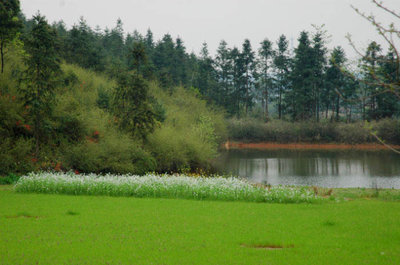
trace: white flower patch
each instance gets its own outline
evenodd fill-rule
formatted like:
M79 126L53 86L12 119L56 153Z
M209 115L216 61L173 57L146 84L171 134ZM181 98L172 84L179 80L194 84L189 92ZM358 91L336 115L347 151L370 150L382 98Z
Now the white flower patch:
M148 174L144 176L130 175L113 175L109 174L103 175L90 174L82 175L76 175L71 172L63 173L42 172L38 173L32 173L21 178L15 186L15 191L20 192L29 192L61 194L86 195L124 196L141 197L185 198L189 199L208 200L242 201L265 202L298 203L303 202L314 202L322 200L323 198L315 195L311 190L304 188L297 188L281 186L276 186L267 188L255 185L245 180L237 178L209 177L191 177L183 175L166 175Z

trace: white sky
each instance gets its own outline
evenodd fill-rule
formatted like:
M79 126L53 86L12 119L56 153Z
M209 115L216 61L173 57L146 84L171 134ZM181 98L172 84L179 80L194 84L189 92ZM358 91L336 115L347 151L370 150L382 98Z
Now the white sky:
M156 40L166 33L170 33L174 38L180 36L184 41L188 51L199 52L202 43L206 40L213 55L221 39L227 40L229 46L240 46L245 38L249 38L254 48L259 48L258 43L267 37L275 42L281 34L285 34L295 44L301 30L313 30L311 24L320 25L325 24L325 28L332 37L329 47L340 45L345 49L350 58L356 56L345 37L346 33L350 33L358 47L365 47L370 40L378 40L383 43L370 24L358 15L349 5L353 5L369 14L374 13L383 23L396 22L393 17L382 12L373 5L370 0L223 0L90 0L21 0L22 10L28 19L39 10L51 22L62 19L69 27L78 22L79 17L83 16L93 28L98 25L102 28L114 28L117 18L122 18L125 32L132 32L136 29L143 35L150 27ZM384 0L385 5L400 12L400 0Z

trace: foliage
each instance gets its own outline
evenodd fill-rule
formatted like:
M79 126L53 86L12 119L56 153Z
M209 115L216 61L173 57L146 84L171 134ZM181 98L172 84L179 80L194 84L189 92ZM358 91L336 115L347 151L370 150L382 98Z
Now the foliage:
M361 143L376 143L376 141L370 133L370 129L361 122L351 123L313 122L291 122L275 120L268 123L262 123L258 120L245 119L239 120L235 119L231 119L228 123L229 138L232 140L251 142L272 142L289 143L302 142L360 144ZM400 139L400 122L397 120L388 119L376 122L371 122L369 125L373 131L376 131L379 137L386 140L388 144L398 144Z
M4 58L6 45L15 38L19 30L21 29L22 25L21 21L17 18L20 12L20 4L18 0L2 0L0 3L0 45L1 67L1 73L5 72L4 71Z
M0 177L0 185L3 185L14 184L19 180L20 176L16 175L12 173L11 173L6 176L2 177Z
M0 175L19 172L22 173L28 172L34 169L33 163L32 159L34 159L32 155L33 148L33 144L32 140L21 137L19 138L3 138L0 142Z
M33 128L33 132L36 144L35 151L35 155L38 156L40 143L43 139L46 132L45 118L49 116L52 110L52 104L55 97L54 92L56 85L56 76L60 71L59 63L55 49L55 42L56 36L54 31L47 23L46 19L40 15L36 15L33 19L33 25L25 41L25 48L27 52L27 56L25 62L27 67L24 74L25 87L21 88L25 100L24 104L28 107L28 112L32 118Z
M210 159L216 156L217 152L218 144L226 138L226 131L224 118L222 113L208 108L205 102L198 98L198 94L194 91L189 91L181 87L175 88L171 95L154 84L151 84L151 94L162 104L165 111L165 121L151 134L147 137L147 146L156 159L159 171L177 170L188 167L194 169L201 167L207 167Z
M121 128L131 133L132 135L144 138L148 134L152 132L156 124L156 114L149 101L148 90L148 84L140 74L136 73L132 73L130 74L122 74L118 79L118 84L115 90L113 101L114 112L118 119L118 123L120 124Z

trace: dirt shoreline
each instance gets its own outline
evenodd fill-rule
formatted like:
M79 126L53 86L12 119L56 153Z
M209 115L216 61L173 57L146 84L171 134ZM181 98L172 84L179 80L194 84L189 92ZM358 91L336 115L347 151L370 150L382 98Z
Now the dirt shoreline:
M324 143L320 144L316 143L285 143L263 142L254 143L232 142L228 141L223 144L223 147L228 150L231 149L332 149L330 150L338 149L342 150L344 149L367 150L390 150L389 148L381 144L374 143L358 144L351 144L329 143ZM400 145L391 145L392 148L400 150Z

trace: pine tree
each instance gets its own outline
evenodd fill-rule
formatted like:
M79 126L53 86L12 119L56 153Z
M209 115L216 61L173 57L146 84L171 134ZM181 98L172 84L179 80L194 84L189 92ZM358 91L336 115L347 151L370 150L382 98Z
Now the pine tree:
M290 62L290 58L288 52L288 43L287 38L282 34L277 42L278 48L275 54L273 61L273 65L275 78L275 82L276 98L278 110L278 118L281 119L283 114L284 97L289 85Z
M187 58L186 49L185 47L182 39L178 37L176 40L175 50L174 65L175 73L178 84L183 86L187 84L188 82L188 75Z
M379 84L375 84L375 77L379 75L379 63L382 59L381 50L382 52L381 46L374 41L369 44L365 55L361 61L361 65L362 71L364 76L363 81L365 84L364 88L365 88L363 100L363 119L378 119L377 108L377 96L382 87L379 86Z
M268 105L269 101L269 96L271 92L272 86L272 79L269 74L270 69L272 62L272 58L274 54L272 47L272 42L271 42L267 39L266 39L260 43L261 47L259 51L260 63L259 65L261 69L261 84L263 92L263 101L265 105L265 120L268 121L269 119Z
M400 77L397 73L399 65L399 63L396 58L396 53L393 49L389 49L388 53L379 61L379 75L384 82L390 84L400 84ZM396 114L400 109L400 104L399 97L397 97L391 93L382 93L386 90L381 85L379 93L378 92L376 96L377 106L377 111L376 116L380 119L385 118L389 118Z
M0 45L1 67L1 73L5 72L4 71L4 62L5 48L7 44L15 38L19 30L21 29L22 25L21 21L17 18L20 12L20 4L18 0L2 0L0 3Z
M295 55L293 61L293 68L291 74L291 89L287 97L289 108L289 112L294 120L305 120L311 118L313 115L314 106L313 87L313 52L307 31L302 31L298 40L299 44L295 50Z
M100 41L99 36L89 26L82 16L78 25L74 25L68 33L67 42L66 40L67 45L66 46L67 50L65 58L67 62L77 64L82 67L89 68L97 70L105 70L104 56L104 52L99 42Z
M328 112L331 107L332 109L332 120L335 112L335 120L339 122L339 116L341 101L341 95L345 95L345 75L343 71L344 64L346 61L344 50L339 46L334 48L330 56L329 63L326 73L326 84L324 92L325 96L324 97L325 114L327 119ZM347 89L346 97L350 97L349 92Z
M246 98L245 81L244 77L245 75L245 69L243 55L236 46L230 51L230 56L233 62L232 77L233 86L232 99L232 107L233 111L238 117L240 114L241 105L245 102Z
M145 45L144 46L143 42L138 41L134 41L132 45L129 56L131 60L130 66L134 69L137 71L135 72L142 74L142 70L145 65L146 65L148 61L148 57L147 57Z
M114 112L118 119L121 128L131 133L134 137L143 138L149 133L152 132L156 124L156 114L150 102L150 97L148 94L148 84L139 73L122 73L119 77L117 86L115 89L113 102Z
M207 43L204 42L201 49L199 61L198 71L198 75L196 81L196 86L199 90L201 94L207 97L210 102L214 96L216 84L215 73L213 66L213 60L209 54L208 47Z
M228 47L226 41L222 40L219 45L214 63L216 73L218 82L218 91L216 100L217 104L224 106L227 110L231 109L229 106L231 102L230 98L232 91L232 72L233 64L232 60L230 56L230 50Z
M154 49L153 57L152 60L154 64L159 78L163 86L171 88L172 86L177 84L177 78L174 74L174 69L173 69L175 61L175 44L170 34L166 34L157 44Z
M312 61L313 78L312 82L312 86L314 99L313 112L315 113L314 118L319 122L320 114L321 90L324 85L324 79L326 64L326 57L327 49L325 46L325 31L321 28L317 28L317 31L313 37L312 42L312 58L310 58Z
M255 54L253 50L252 49L250 41L246 38L242 46L242 56L244 71L244 76L245 102L245 114L247 115L249 107L251 108L253 103L253 98L252 91L254 87L254 74L256 67Z
M54 98L54 91L56 87L56 78L60 71L59 60L55 50L56 34L54 30L49 25L44 17L39 14L33 17L33 26L25 42L25 47L27 54L25 61L27 67L25 73L25 79L26 87L22 88L25 99L25 105L30 107L28 109L33 121L33 132L36 144L35 152L36 158L39 154L39 146L46 132L44 124L46 117L50 116L52 111Z

